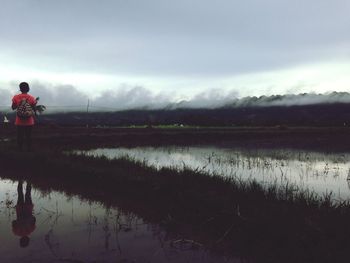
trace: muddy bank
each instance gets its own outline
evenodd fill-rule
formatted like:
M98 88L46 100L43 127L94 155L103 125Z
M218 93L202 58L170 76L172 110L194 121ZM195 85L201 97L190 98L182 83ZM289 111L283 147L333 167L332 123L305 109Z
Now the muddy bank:
M100 147L113 147L124 146L129 147L145 145L153 146L166 145L181 145L216 144L229 147L274 148L279 147L331 152L346 152L350 150L350 128L314 128L310 127L298 128L285 127L265 128L188 128L94 128L69 127L49 127L40 125L35 127L33 134L34 143L37 149L47 148L60 150L63 149L82 149ZM16 132L14 126L9 126L0 128L0 138L13 139L14 141Z

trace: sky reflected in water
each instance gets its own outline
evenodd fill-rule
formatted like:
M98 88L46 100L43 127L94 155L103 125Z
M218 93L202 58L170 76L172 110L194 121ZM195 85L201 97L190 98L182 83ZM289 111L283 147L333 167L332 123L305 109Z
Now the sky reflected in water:
M254 179L266 185L273 183L281 184L292 183L298 186L298 188L309 189L321 195L332 192L334 200L346 200L350 199L350 192L347 178L350 170L350 154L338 154L291 150L289 149L275 149L271 150L263 149L248 150L227 148L210 146L186 147L169 146L165 147L147 147L104 149L97 149L85 152L89 155L98 156L104 155L110 158L117 158L123 156L128 156L136 160L144 162L157 168L166 167L174 167L178 169L182 169L187 166L192 169L206 172L210 174L218 174L224 176L232 176L245 180Z
M22 262L165 262L241 262L235 260L215 256L207 251L199 244L193 242L171 237L160 226L148 223L132 213L122 211L117 208L107 208L100 203L92 202L74 197L70 197L58 192L45 193L25 182L22 184L8 180L0 180L0 244L1 262L9 262L13 263Z

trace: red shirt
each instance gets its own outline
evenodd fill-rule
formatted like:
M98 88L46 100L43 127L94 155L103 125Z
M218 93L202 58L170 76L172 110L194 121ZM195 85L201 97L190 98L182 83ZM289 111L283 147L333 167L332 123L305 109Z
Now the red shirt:
M13 106L14 104L17 108L22 100L23 99L27 99L28 103L32 106L35 106L37 102L34 97L28 94L23 93L21 94L15 95L12 100ZM17 116L16 115L15 125L22 126L29 126L34 125L34 117L32 116L26 119L22 119Z

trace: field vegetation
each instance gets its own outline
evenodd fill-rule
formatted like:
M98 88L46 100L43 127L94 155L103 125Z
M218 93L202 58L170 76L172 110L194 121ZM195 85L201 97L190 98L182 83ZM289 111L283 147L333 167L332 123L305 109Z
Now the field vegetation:
M151 222L162 224L172 234L198 243L219 253L238 256L250 262L348 262L348 252L350 244L350 202L332 202L330 195L318 196L311 192L288 184L278 186L274 184L264 187L254 181L243 182L236 178L225 178L187 169L182 170L163 168L158 170L127 158L112 160L102 157L98 158L70 154L66 151L105 145L113 146L125 144L129 145L161 143L191 143L218 141L231 138L231 143L253 145L249 138L255 137L254 141L270 145L278 133L285 142L296 137L291 135L292 131L266 130L231 132L218 130L214 131L190 131L186 133L164 130L160 133L152 130L101 130L65 129L42 129L36 136L36 148L30 153L17 151L10 130L3 132L2 137L9 135L10 141L1 143L0 152L1 177L31 180L34 186L42 189L62 191L96 201L100 201L107 205L117 205L123 209L131 211ZM313 133L317 141L328 142L335 131L327 130ZM312 139L312 132L306 130L296 132ZM338 137L347 135L341 130ZM305 139L301 135L299 143Z

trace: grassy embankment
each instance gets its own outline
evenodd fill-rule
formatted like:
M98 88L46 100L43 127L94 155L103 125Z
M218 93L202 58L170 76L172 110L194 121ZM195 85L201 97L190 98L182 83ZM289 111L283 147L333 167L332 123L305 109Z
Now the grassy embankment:
M154 134L141 134L137 135L123 134L111 141L114 136L104 133L107 137L103 138L102 134L87 134L80 136L77 132L74 144L68 135L43 136L36 141L41 147L33 153L18 153L12 143L2 143L0 150L0 163L3 177L15 179L30 179L38 188L64 191L70 194L77 194L85 198L103 202L108 205L115 204L125 209L130 210L151 222L164 224L171 232L180 234L224 253L238 255L252 259L256 262L347 262L347 256L350 245L350 203L332 204L329 196L318 197L307 191L298 191L292 184L279 188L275 184L266 189L254 181L245 183L233 178L224 178L217 176L212 176L189 170L180 171L169 169L163 169L159 171L128 159L111 160L82 156L64 155L60 150L83 145L89 142L93 146L107 139L109 143L122 144L121 138L135 138L134 142L148 137L152 143ZM166 137L172 135L162 134Z
M131 146L129 147L144 145L153 146L174 144L179 145L218 144L224 146L263 148L293 148L293 149L340 152L349 152L350 148L350 128L329 128L301 127L284 129L260 127L250 128L241 127L239 128L200 127L194 128L170 128L172 129L162 128L92 128L88 129L84 128L65 127L59 128L36 127L34 131L37 148L59 148L64 149L81 148ZM14 130L8 129L3 136L10 137L16 134Z

